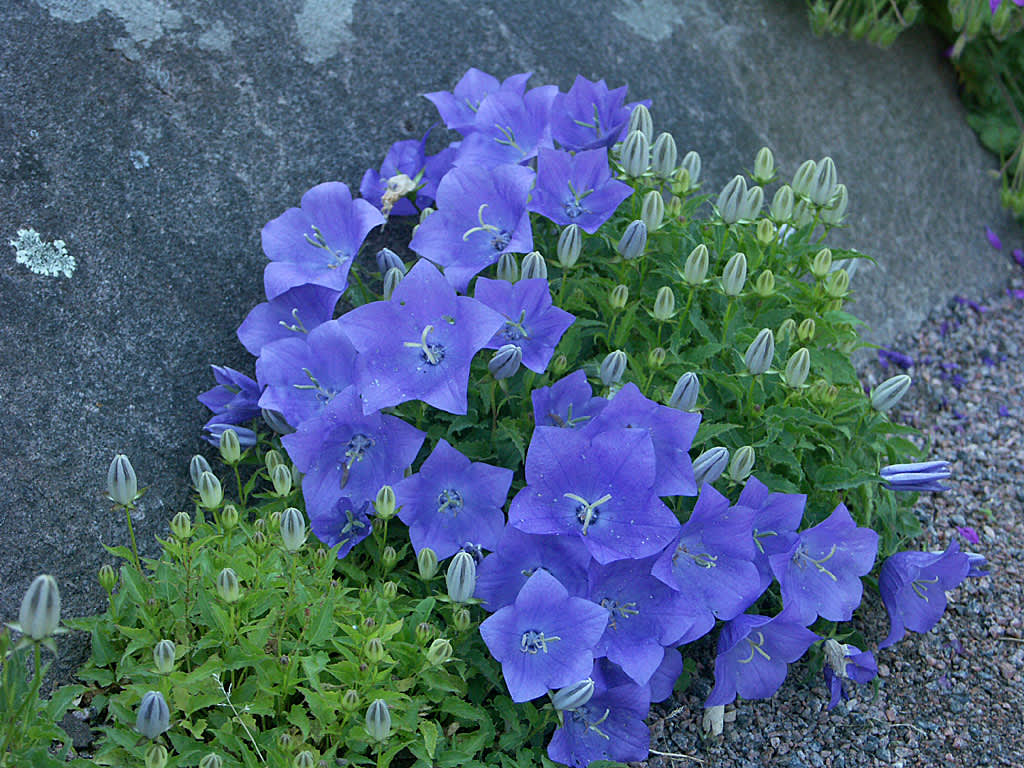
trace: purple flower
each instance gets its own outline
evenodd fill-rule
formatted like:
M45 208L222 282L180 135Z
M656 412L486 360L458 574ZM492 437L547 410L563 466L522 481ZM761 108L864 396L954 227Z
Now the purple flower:
M478 566L475 597L483 600L485 609L491 612L512 603L526 581L537 570L545 570L555 577L574 596L587 596L587 569L591 556L577 540L558 535L531 535L507 525L496 548Z
M609 147L620 138L629 121L631 110L624 102L627 90L626 85L609 91L604 79L594 82L578 75L567 93L556 95L551 108L551 126L553 138L568 150L584 150Z
M606 431L590 439L578 432L549 427L536 427L526 457L526 486L513 499L509 512L509 524L527 533L560 534L580 538L597 562L605 563L624 558L641 558L660 552L680 528L677 519L652 491L655 472L654 449L648 431L640 429L619 429Z
M370 501L365 501L360 504L354 504L348 496L343 496L330 508L310 517L310 521L313 534L329 548L341 545L337 554L338 559L344 558L356 545L370 534L372 527Z
M395 290L390 300L374 302L355 308L337 320L359 353L358 370L364 410L368 413L418 398L440 410L460 414L466 413L469 372L472 358L504 324L502 316L474 299L456 295L454 290L431 263L422 260L414 265Z
M976 301L957 295L953 296L955 303L968 306L974 311L979 314L982 314L990 311L989 308Z
M312 188L303 195L300 208L291 208L265 225L262 231L262 243L265 254L271 261L264 270L265 294L271 301L292 288L309 283L342 292L347 288L347 276L353 260L369 231L385 221L381 213L365 200L352 198L348 186L339 182L327 182Z
M417 194L417 204L421 209L435 202L438 186L443 177L454 167L454 161L457 151L457 144L453 144L437 153L426 157L423 176L421 180L422 185Z
M636 385L630 382L621 388L597 417L583 427L584 435L595 435L607 430L626 428L638 428L646 430L650 434L655 453L655 477L653 489L658 496L697 495L697 485L689 452L701 420L701 416L658 404L644 396Z
M871 529L858 527L843 504L839 504L826 520L811 528L801 531L789 551L769 556L772 570L780 584L784 606L796 621L808 626L819 616L832 621L848 621L861 601L863 589L860 577L866 575L872 568L877 554L878 534Z
M520 164L535 157L541 148L552 147L549 118L551 104L558 91L557 86L542 86L520 95L505 89L488 95L479 105L472 128L459 145L455 160L455 166L478 166L492 168L504 164Z
M311 518L330 512L344 495L355 504L374 499L381 486L396 484L415 458L426 434L399 419L376 412L366 415L354 386L334 396L321 413L299 425L296 432L282 437L282 443L298 469L304 473L303 488L307 511Z
M211 366L218 385L200 395L196 398L215 414L207 423L207 429L211 424L238 425L250 421L259 415L258 401L261 393L260 385L248 376L228 367L220 366Z
M683 661L680 652L675 648L665 648L664 658L661 664L652 676L648 684L650 691L650 702L660 702L666 700L672 695L675 684L683 670Z
M776 692L785 679L789 664L798 660L819 637L791 617L786 611L773 618L756 615L742 614L725 624L719 636L715 666L715 686L704 704L705 708L730 704L738 695L745 699L766 699Z
M410 244L411 249L427 259L445 268L445 276L457 291L464 292L471 278L486 267L496 262L502 253L526 253L533 249L532 231L526 206L534 175L531 169L514 165L505 165L490 169L477 166L453 168L440 182L437 192L438 211L421 223Z
M878 670L873 654L848 644L842 644L830 638L824 642L825 663L823 670L825 681L830 693L829 711L838 704L840 699L848 697L843 685L844 679L859 684L866 684L877 676Z
M243 448L253 447L257 441L257 435L253 430L233 424L219 423L212 420L204 425L203 429L207 434L202 438L215 447L219 447L221 438L224 432L228 429L234 430L239 440L239 445Z
M510 76L503 83L493 76L475 68L470 68L455 86L453 92L441 91L424 94L435 106L448 129L464 133L472 129L476 114L482 100L491 93L504 90L521 96L532 73L523 73Z
M986 238L993 249L1002 249L1002 244L1000 239L998 236L990 227L986 226L985 228L986 232Z
M570 597L564 586L544 570L538 570L529 578L512 605L503 607L481 623L480 633L491 654L502 666L502 671L512 699L517 702L528 701L555 689L575 683L589 675L593 665L592 648L603 632L608 620L608 611L583 598Z
M1020 299L1024 299L1024 289L1013 289L1007 288L1007 294L1013 298Z
M886 648L902 639L907 629L921 633L929 631L939 620L947 605L946 592L956 587L970 575L972 564L969 555L961 552L955 539L945 552L899 552L891 556L883 563L879 577L879 589L890 618L890 634L879 645L880 650ZM980 569L974 569L980 576Z
M417 214L417 207L403 194L394 199L388 193L388 181L396 176L404 175L413 181L423 172L425 164L425 144L430 132L429 129L421 140L405 140L394 143L389 149L384 159L379 172L372 169L366 171L360 183L360 195L386 215L404 216ZM387 211L383 210L386 205L390 206Z
M766 590L774 578L769 560L770 556L789 551L797 538L797 530L802 522L806 499L806 494L788 494L772 492L755 477L751 476L747 481L738 501L738 505L754 509L753 526L753 535L755 547L754 562L760 577L760 592Z
M238 329L237 336L248 351L255 356L259 356L263 347L277 340L288 338L301 338L319 325L331 319L341 293L336 290L317 285L305 284L284 292L271 301L259 304L251 310Z
M577 370L549 386L534 389L531 395L535 425L565 428L579 428L597 416L608 404L608 399L593 396L592 389L583 370Z
M915 362L913 358L908 355L883 348L878 350L878 359L881 366L884 370L887 370L890 362L893 363L902 369L907 370L914 366Z
M1012 251L1012 256L1015 262L1024 269L1024 250L1018 248Z
M494 550L503 532L505 519L503 509L513 475L511 470L471 461L442 438L417 472L394 485L397 502L402 506L398 516L409 526L410 537L416 553L425 547L432 548L441 560L457 552L464 543L470 541L485 549Z
M497 350L504 345L512 344L522 349L522 365L537 373L544 373L560 339L575 319L570 313L553 306L548 281L541 279L524 279L514 284L503 280L492 280L481 277L476 281L474 295L476 299L504 316L506 322L485 347Z
M688 595L702 614L706 633L714 624L715 617L728 621L741 613L760 595L760 578L753 560L755 550L752 533L754 511L746 506L730 506L728 499L709 485L704 485L690 518L682 527L677 538L658 559L652 570L654 576L675 589Z
M949 478L951 473L949 461L931 461L890 465L882 468L880 475L887 490L910 492L933 491L939 492L948 490L948 486L942 485L941 481Z
M620 204L634 192L631 186L613 179L608 162L608 152L603 149L579 152L574 155L568 152L543 148L539 154L536 186L531 197L529 209L562 226L575 223L591 235L613 215Z

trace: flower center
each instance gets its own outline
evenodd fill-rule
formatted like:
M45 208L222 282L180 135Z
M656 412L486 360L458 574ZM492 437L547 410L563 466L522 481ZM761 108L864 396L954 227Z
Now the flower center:
M598 603L610 613L609 625L612 630L617 629L617 620L620 618L625 619L633 615L638 615L639 611L636 607L636 602L625 602L621 603L611 598L602 598Z
M547 644L562 639L556 636L546 637L542 631L529 630L524 632L521 638L521 652L525 653L536 654L539 652L548 653Z
M348 256L335 250L328 245L321 231L316 225L312 225L313 236L304 235L306 242L314 247L323 249L327 253L328 259L326 266L330 269L335 269L344 266L349 260Z
M463 241L467 240L471 234L478 232L487 232L492 233L491 246L495 251L500 252L506 248L511 240L511 235L508 231L493 224L489 224L484 221L483 216L484 209L490 204L482 203L478 210L478 217L479 225L471 228L464 232L462 237Z
M582 534L586 536L589 525L597 520L599 516L599 507L612 498L610 494L606 494L597 500L591 503L582 497L578 495L570 493L566 493L562 496L579 503L575 511L577 519L583 525Z
M756 640L752 639L749 635L745 638L750 647L750 655L745 659L739 660L739 663L744 664L751 662L754 658L755 654L760 654L765 660L771 660L771 656L762 648L765 640L763 633L759 632L751 633L756 636Z
M926 602L929 602L928 593L928 587L925 585L936 584L939 580L937 576L930 579L917 579L913 580L911 585L915 594Z
M808 563L813 564L817 571L825 574L834 581L837 581L837 577L822 564L833 557L837 548L835 544L833 544L828 554L823 557L816 559L810 556L806 551L802 543L797 549L793 557L793 562L797 563L801 568L806 568Z
M526 330L523 324L525 320L525 309L520 314L518 321L514 321L510 320L506 321L501 333L505 340L509 342L515 342L525 338L529 338Z
M439 494L437 498L437 510L439 514L451 511L453 516L457 515L464 505L463 498L457 490L451 489L444 489Z
M717 566L717 555L712 555L706 552L700 553L691 553L685 544L681 544L677 549L673 557L673 565L677 562L680 555L685 555L691 558L697 566L704 568L712 568Z
M610 737L597 727L609 717L610 710L606 708L605 709L595 708L589 705L583 705L570 711L571 716L586 729L593 731L608 741ZM600 711L601 715L597 716Z
M434 325L427 325L422 332L420 342L404 342L405 347L421 349L420 356L422 361L428 365L435 366L439 364L444 358L445 351L443 345L436 343L427 343L427 337L434 329Z
M375 445L375 441L370 437L363 433L356 433L350 439L346 445L345 456L347 460L343 468L340 486L343 490L345 488L349 479L350 471L353 464L363 459L368 449Z

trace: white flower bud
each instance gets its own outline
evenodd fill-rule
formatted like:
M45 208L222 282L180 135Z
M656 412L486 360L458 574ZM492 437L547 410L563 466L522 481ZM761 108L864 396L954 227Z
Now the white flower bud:
M685 411L690 412L694 410L699 393L700 387L699 380L695 372L687 372L680 376L675 385L668 402L669 406Z
M693 463L693 469L697 487L699 488L705 483L711 484L720 477L727 467L729 460L729 452L727 448L720 446L702 452Z
M476 562L468 552L460 551L452 559L446 571L446 584L449 597L456 603L464 603L472 598L476 585Z
M283 545L288 552L297 552L306 541L307 533L305 520L302 512L293 507L288 507L282 513L280 521L280 531Z
M814 318L805 318L799 325L797 329L797 337L801 343L808 343L813 340L816 333L816 324Z
M223 759L216 753L208 753L199 761L199 768L222 768L223 764Z
M170 713L169 708L162 694L156 691L149 691L142 698L137 716L136 731L146 738L154 739L169 729Z
M438 567L438 559L435 551L428 547L424 547L417 553L417 567L421 579L428 580L432 578L437 573Z
M706 277L709 265L709 255L708 250L705 244L700 243L692 250L686 260L684 267L684 279L689 285L694 286L700 285Z
M642 176L648 169L650 161L650 149L649 140L641 131L632 131L627 136L620 148L620 162L626 175L635 178Z
M677 156L677 147L673 135L663 131L655 140L652 151L652 169L659 178L666 179L671 177L676 168Z
M200 478L203 472L208 472L212 471L210 464L203 456L197 454L193 456L190 462L189 469L190 478L193 488L198 491L199 483Z
M825 294L833 298L844 298L848 292L849 286L849 273L844 269L839 269L829 274L825 284Z
M743 288L746 281L747 269L746 257L744 253L738 252L731 257L724 267L722 281L722 287L725 294L729 296L735 296L739 295Z
M222 458L229 465L238 462L240 458L241 449L239 439L236 431L231 428L227 428L221 435L219 442L219 450Z
M838 184L829 205L821 211L821 217L824 222L829 225L834 226L841 224L845 216L847 209L849 200L847 187L843 184Z
M798 197L808 197L816 176L817 170L816 163L812 160L806 160L798 169L794 175L793 180L791 185L794 195Z
M690 150L684 157L680 166L680 170L687 172L689 184L691 189L697 187L701 171L701 159L699 154L695 151Z
M808 197L816 205L823 206L829 203L837 187L837 178L836 167L831 157L825 157L816 164L816 172L807 192Z
M792 188L787 185L783 185L774 194L770 208L770 216L776 223L780 224L789 220L793 213L794 201L794 196Z
M534 279L548 279L548 274L547 267L544 258L539 251L532 251L523 258L521 269L521 280Z
M593 679L589 677L574 684L561 688L551 695L551 701L554 709L562 711L575 709L586 704L593 696L595 685Z
M644 196L641 211L641 219L645 226L647 232L654 232L661 226L664 220L665 207L661 192L657 190L651 190Z
M773 152L767 147L762 147L755 156L753 178L758 184L766 184L773 180L775 173L775 166Z
M279 497L284 497L290 494L292 487L292 477L290 468L284 464L277 464L273 469L271 473L271 478L275 493Z
M740 175L735 175L727 184L721 192L717 200L716 207L719 215L726 224L733 224L742 218L744 202L747 194L746 180Z
M582 251L582 229L576 224L570 224L560 232L556 254L559 265L564 269L569 269L575 265Z
M646 226L642 220L634 220L627 227L617 245L617 250L624 260L632 260L637 258L642 255L646 246L647 234L647 230Z
M22 633L33 640L41 640L52 635L59 625L61 606L61 600L57 583L52 576L44 574L36 577L23 597L19 612L19 622Z
M670 286L662 286L657 292L653 310L653 316L661 322L665 322L671 319L675 313L675 296Z
M653 122L648 108L642 104L637 104L631 113L628 125L628 132L638 131L642 133L650 144L653 139Z
M629 296L629 287L623 284L618 284L609 291L609 304L613 310L620 310L624 308L628 302Z
M221 570L218 575L216 581L216 589L219 597L225 602L230 604L238 601L241 596L240 586L238 578L233 569L228 567Z
M368 734L372 740L380 742L384 741L389 737L391 729L391 719L389 709L387 703L382 699L376 699L370 705L367 710L365 718L365 726Z
M872 407L879 412L884 412L890 409L900 401L910 387L911 377L905 374L900 374L884 381L871 391L870 400Z
M126 506L134 502L137 495L137 480L135 472L127 456L123 454L117 454L112 461L108 469L107 480L108 495L115 504Z
M144 762L145 768L165 768L168 758L168 751L161 743L151 743L145 754Z
M741 483L745 481L752 471L755 461L755 453L752 446L746 445L739 448L733 455L728 468L729 476L734 482Z
M810 358L808 349L802 347L795 352L790 358L787 364L784 374L784 380L787 386L796 389L801 388L804 384L809 374Z
M811 272L814 277L821 279L825 277L831 269L832 263L832 254L830 249L826 247L819 250L812 260L811 267Z
M223 493L221 484L218 478L210 471L202 472L199 480L198 489L201 506L207 509L215 509L220 506L223 500Z
M382 289L382 293L384 300L390 300L394 291L404 276L404 272L397 268L390 268L385 274Z
M744 197L739 210L739 219L750 221L757 218L763 205L764 195L763 187L755 186L748 189Z
M509 253L503 253L499 258L497 268L497 279L515 283L519 278L519 266L515 254Z
M175 660L176 649L173 641L167 639L163 639L156 644L153 651L154 665L158 673L163 674L167 674L173 671Z
M627 363L627 356L625 352L621 350L615 350L607 355L601 363L599 371L599 376L603 384L608 387L620 381L626 369Z
M769 369L773 361L774 353L774 336L771 330L766 328L761 330L748 347L745 354L744 359L747 370L753 375L761 375Z

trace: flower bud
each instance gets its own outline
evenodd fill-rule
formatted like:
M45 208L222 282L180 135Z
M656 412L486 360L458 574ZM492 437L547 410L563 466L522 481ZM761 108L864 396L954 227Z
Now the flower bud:
M153 653L154 665L158 673L163 674L167 674L173 671L175 660L175 645L172 640L163 639L154 646Z
M768 245L775 241L777 234L777 229L771 220L767 218L763 218L758 221L756 232L756 236L760 244L764 245Z
M775 288L775 279L772 270L763 270L755 281L754 286L754 290L757 295L763 297L767 297L773 295Z
M453 622L457 631L463 632L470 628L472 621L471 615L468 609L460 608L453 613Z
M800 165L793 178L791 186L794 195L798 197L808 197L812 186L814 182L817 171L816 163L812 160L808 160Z
M476 585L476 562L468 552L460 551L452 559L446 571L446 582L448 595L454 602L464 603L472 598Z
M632 260L640 257L643 253L646 246L647 234L647 230L646 226L642 220L633 220L626 228L616 247L618 252L624 260Z
M210 464L203 456L197 454L193 456L190 461L189 470L190 478L193 488L198 491L199 483L202 473L212 471Z
M61 600L57 583L51 575L45 574L35 577L23 598L19 612L19 621L21 632L26 636L36 641L49 637L57 629L60 620Z
M291 768L314 768L315 764L315 758L312 752L308 750L304 750L295 755Z
M329 550L324 547L319 547L314 550L313 555L316 567L323 567L327 562L329 554Z
M253 534L251 542L254 550L257 554L261 554L266 550L268 543L266 535L262 530L258 530Z
M815 174L807 192L808 197L816 205L823 206L829 203L837 187L837 175L835 165L831 157L826 157L817 163Z
M746 445L736 450L731 459L728 469L730 479L737 483L743 483L751 473L755 462L755 453L752 446Z
M290 494L292 487L292 477L290 468L286 465L282 463L275 466L271 472L271 480L274 487L274 494L279 497L284 497Z
M434 640L426 652L427 662L433 666L439 666L450 659L453 654L453 648L450 641L444 638L439 638Z
M385 569L388 570L392 569L397 564L399 556L397 552L393 546L387 545L381 552L381 562Z
M838 394L838 389L833 385L831 385L826 381L822 379L814 382L809 391L809 395L812 400L823 405L830 405L835 402Z
M123 454L116 454L109 467L107 477L107 485L108 495L115 504L126 506L134 502L137 495L137 480L135 472L127 456Z
M781 343L787 338L791 340L797 336L797 328L795 319L791 318L788 318L780 324L775 336L777 343Z
M873 408L880 412L888 411L900 401L910 387L911 377L905 374L900 374L884 381L873 389L870 394L870 401Z
M648 365L654 369L660 369L665 363L667 356L667 351L662 347L656 347L649 352L648 357Z
M653 314L656 319L663 322L670 320L675 314L675 300L674 293L670 286L662 286L657 292L653 310Z
M153 740L169 728L170 713L169 708L162 694L156 691L149 691L142 698L137 716L136 729L142 736Z
M191 536L192 532L191 518L187 512L181 511L174 515L170 523L170 531L175 538L181 541L187 540Z
M497 268L497 279L515 283L519 278L519 266L515 254L511 253L503 253L499 258Z
M777 223L782 223L788 221L792 216L795 199L793 191L791 187L787 185L783 185L774 194L770 208L770 217Z
M637 104L631 113L628 125L628 132L637 131L642 133L649 142L653 140L653 122L648 108L642 104Z
M376 663L381 661L385 656L385 649L382 641L378 636L370 639L366 642L364 649L364 657L371 663Z
M280 412L272 409L261 408L260 413L262 420L271 430L280 435L293 434L296 430L291 426Z
M306 540L307 534L305 519L301 511L293 507L288 507L282 513L280 521L280 532L284 548L290 552L296 552L302 547Z
M705 483L711 484L720 477L727 467L729 460L729 452L727 448L720 446L702 452L693 463L693 468L696 484L699 489Z
M722 287L725 294L729 296L735 296L739 295L743 288L746 280L747 270L747 263L745 254L741 252L737 252L729 260L724 267L722 281Z
M628 286L622 284L618 284L609 292L609 304L613 310L620 310L624 308L628 302L629 294Z
M696 286L702 283L706 276L709 265L709 255L707 247L704 243L700 243L692 250L686 260L684 267L684 279L690 286Z
M118 580L117 574L112 566L108 564L105 564L99 568L98 576L98 580L102 588L109 593L116 587Z
M644 196L641 209L641 219L645 226L647 232L654 232L661 226L664 220L665 210L665 205L661 192L657 190L651 190Z
M382 585L381 592L383 597L388 600L393 600L398 595L398 586L396 582L389 580Z
M699 380L696 373L688 372L680 376L675 385L668 402L669 406L685 411L689 412L694 410L698 396L700 388Z
M431 215L436 212L436 209L428 206L420 211L418 222L421 224Z
M701 170L701 159L699 154L695 151L690 150L684 157L679 169L687 174L689 185L688 189L692 189L698 186Z
M227 504L221 511L221 524L226 531L230 531L238 525L239 519L239 514L236 507L232 504Z
M219 442L219 451L222 458L227 464L232 465L238 462L240 458L241 449L237 432L232 428L227 428L221 435Z
M344 710L350 712L356 710L360 703L360 698L358 692L353 689L347 689L343 695L341 701L341 705Z
M492 356L487 365L489 371L495 379L500 380L510 378L519 370L522 362L522 348L510 343L501 346Z
M747 190L739 210L739 218L742 220L751 221L757 218L760 214L764 199L764 192L762 187L754 186Z
M744 201L747 194L747 185L743 176L736 175L725 186L717 199L716 208L719 215L726 224L734 224L742 218Z
M844 218L848 205L848 191L846 185L842 184L838 184L829 205L821 211L821 218L827 224L833 226L839 225Z
M651 168L660 179L669 179L675 170L678 155L676 143L671 133L661 132L653 143Z
M404 277L404 272L397 268L390 268L385 274L383 279L382 292L384 300L390 300L395 290Z
M803 386L809 373L810 359L808 348L801 347L792 355L787 363L784 374L784 380L787 385L792 388L797 389Z
M559 265L564 269L569 269L575 265L581 253L583 241L581 228L576 224L571 224L563 228L559 236L556 253Z
M666 217L673 220L679 220L682 215L682 199L672 194L666 207Z
M774 351L774 336L770 329L762 329L748 347L744 356L745 365L749 373L753 375L760 375L769 370L773 361Z
M797 336L800 342L805 344L810 342L814 339L816 332L816 324L814 318L805 318L799 325L797 329Z
M615 350L607 355L601 363L599 371L599 377L604 385L608 387L620 381L626 369L627 363L627 356L625 352L621 350Z
M832 254L830 249L826 247L817 252L811 263L811 272L813 276L819 279L823 279L830 272L832 264Z
M230 604L238 601L241 596L239 581L237 576L233 569L226 567L221 570L218 575L216 581L216 588L218 596L225 602Z
M220 506L223 500L223 493L221 484L218 478L210 471L204 471L200 477L198 488L201 506L207 509L215 509Z
M845 297L848 292L849 284L849 273L844 269L839 269L829 274L825 284L825 294L831 297L839 299Z
M548 279L548 272L545 260L539 251L532 251L526 255L523 259L520 279L524 280L531 279Z
M650 161L650 147L649 140L641 131L630 131L620 148L619 158L624 172L627 176L636 178L641 176L647 171Z
M800 199L795 203L792 218L793 223L798 229L809 225L814 221L814 214L810 203L804 199Z
M775 166L773 152L767 147L763 147L756 153L754 164L753 179L759 184L766 184L772 181L775 175Z
M217 753L208 753L199 761L199 768L223 768L223 760Z
M685 168L679 166L673 174L671 182L671 191L674 196L685 195L694 188L691 184L689 171Z
M264 463L268 473L272 474L275 467L285 463L285 459L281 452L275 449L271 449L264 455Z
M552 371L557 378L568 369L569 365L568 359L565 354L560 353L554 357L551 366Z
M375 741L383 741L387 739L390 734L391 728L391 719L387 703L382 699L376 699L370 705L367 710L365 718L365 724L366 730L370 738Z
M417 564L419 575L422 580L428 580L434 577L438 569L438 559L435 551L428 547L424 547L419 552L417 556Z
M385 485L380 488L375 497L373 504L377 517L387 520L393 517L396 509L397 501L393 488L389 485Z
M145 768L165 768L168 758L168 751L162 744L152 743L146 751L144 762Z
M417 643L424 644L431 640L436 633L436 628L431 624L427 622L421 622L416 626L415 633Z
M382 276L391 268L397 268L404 272L405 266L401 258L392 250L388 248L381 248L376 255L376 263L379 271Z
M584 705L592 698L595 686L593 679L588 678L557 690L551 697L552 706L558 711L572 710Z

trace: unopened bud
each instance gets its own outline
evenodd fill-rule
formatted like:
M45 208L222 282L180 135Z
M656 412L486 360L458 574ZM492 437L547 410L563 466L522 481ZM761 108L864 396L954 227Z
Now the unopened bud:
M791 186L795 196L800 197L809 197L811 188L814 183L817 170L816 163L812 160L808 160L800 165L793 178Z
M396 496L393 489L389 484L381 487L377 493L373 503L376 514L379 517L386 520L392 518L395 513L397 502Z
M742 218L744 201L747 194L747 186L744 177L736 174L725 186L717 199L716 208L719 215L726 224L734 224Z
M19 621L21 632L28 637L37 641L49 637L58 627L60 619L61 600L57 583L51 575L43 574L34 579L23 598L19 612Z
M526 255L523 259L520 279L524 280L533 279L548 279L548 273L547 266L542 254L538 251L532 251Z
M163 639L154 646L153 653L154 665L158 673L163 674L167 674L173 671L176 651L174 642L167 639Z
M682 199L672 194L666 207L666 217L673 220L679 220L682 214Z
M241 450L239 439L236 431L232 428L227 428L221 435L219 442L219 451L222 458L227 464L232 465L238 462L240 458Z
M814 204L821 206L828 205L837 187L837 174L835 165L831 157L825 157L817 163L814 177L806 194Z
M216 589L219 597L225 602L230 604L238 601L241 596L240 586L238 578L233 569L226 567L219 572L216 581Z
M647 236L647 230L646 226L642 220L633 220L626 228L616 247L618 252L624 260L634 260L642 255L646 246Z
M360 703L360 698L358 692L353 689L347 689L342 697L341 704L343 709L350 712L356 710Z
M764 199L764 192L762 187L758 186L754 186L747 190L739 211L739 219L747 221L751 221L757 218L760 214Z
M319 547L314 550L314 560L317 567L321 567L327 564L329 553L328 549L324 547Z
M816 324L814 318L805 318L799 325L797 329L797 337L800 342L805 344L811 342L814 338L816 334Z
M569 365L568 359L566 355L561 353L554 357L551 366L552 370L556 377L563 373L568 369Z
M581 253L583 241L581 228L576 224L571 224L563 228L559 236L556 253L559 265L564 269L569 269L575 265Z
M428 547L424 547L419 552L417 556L417 565L420 578L424 580L428 580L434 577L438 569L438 559L435 551Z
M656 319L662 322L670 320L675 315L675 296L670 286L663 286L657 291L653 309L653 314Z
M108 469L107 480L108 495L115 504L126 506L133 503L137 495L137 480L135 472L127 456L123 454L117 454L112 461Z
M668 402L669 406L685 411L689 412L694 410L699 393L700 387L699 380L696 373L688 372L680 376L675 385Z
M832 254L830 248L821 248L813 258L811 264L811 272L813 276L819 279L823 279L830 272L832 264Z
M290 552L297 552L306 541L307 533L305 520L302 512L295 507L288 507L282 513L280 521L280 532L284 548Z
M669 179L675 170L678 155L676 142L670 133L663 132L655 139L652 150L652 161L651 166L653 171L660 179Z
M275 449L271 449L264 455L264 463L268 473L272 473L276 466L285 464L285 459L281 452Z
M654 232L661 226L664 220L665 210L665 205L661 192L657 190L651 190L644 196L641 209L641 219L645 226L647 232Z
M763 297L767 297L773 295L775 288L775 279L772 270L764 270L758 276L754 284L754 290L757 295Z
M438 638L433 641L427 651L426 656L428 663L434 666L439 666L449 660L453 654L453 648L450 641L444 638Z
M562 688L551 695L552 706L558 711L572 710L584 705L592 698L595 686L593 679L589 677L579 682Z
M830 405L835 402L838 394L837 388L826 381L822 379L814 382L809 391L810 398L814 401L824 405Z
M737 483L743 483L751 473L755 462L755 453L752 446L746 445L736 450L731 459L728 469L730 479Z
M239 514L236 507L232 504L227 504L221 511L220 517L222 526L225 530L230 531L238 525L239 519Z
M378 270L382 276L391 268L397 268L404 272L405 266L401 258L392 250L388 248L381 248L376 255L376 261Z
M208 753L199 761L199 768L223 768L223 760L217 753Z
M736 296L740 294L746 281L747 269L747 263L745 254L741 252L736 252L729 260L724 267L722 281L722 287L725 294L729 296Z
M772 151L767 147L763 147L756 153L754 164L753 179L759 184L766 184L772 181L775 175L775 163Z
M784 374L784 380L787 386L795 389L803 387L809 373L810 359L808 348L801 347L792 355L787 363Z
M839 225L845 217L849 200L847 187L843 184L838 184L829 205L821 211L821 218L827 224L833 226Z
M620 310L624 308L628 302L629 296L629 287L623 284L618 284L609 292L609 304L613 310Z
M620 381L625 372L627 364L627 356L625 352L621 350L615 350L607 355L603 360L600 366L599 373L599 377L605 386L609 387Z
M809 225L814 221L814 212L810 203L804 199L800 199L795 203L792 218L792 222L798 229Z
M701 159L699 154L695 151L690 150L684 157L680 165L680 170L687 174L689 185L688 189L692 189L698 187L701 171Z
M395 290L404 277L404 272L396 268L390 268L385 274L382 287L382 293L384 300L390 301Z
M188 539L192 533L192 529L191 518L187 512L181 511L173 516L169 526L172 534L175 538L183 541Z
M168 760L168 751L162 744L152 743L147 749L144 761L145 768L165 768Z
M274 487L274 494L279 497L284 497L290 494L292 487L292 475L289 467L282 463L275 466L271 472L271 480Z
M428 206L420 211L418 222L421 224L431 215L436 212L436 209Z
M791 318L788 318L780 324L775 336L777 343L781 343L787 339L791 340L797 336L797 327L795 319Z
M99 568L98 576L98 580L102 588L109 593L116 587L118 579L117 573L110 564L105 564Z
M421 644L425 644L435 636L436 632L436 628L431 624L427 622L421 622L416 626L415 633L417 642Z
M840 299L847 295L849 287L849 273L844 269L839 269L829 274L825 284L825 294L833 298Z
M709 265L709 255L707 247L704 243L700 243L692 250L686 260L684 267L684 279L690 286L696 286L702 283L706 277Z
M452 559L446 571L446 584L449 597L455 602L464 603L472 598L476 585L476 562L468 552L460 551Z
M667 358L667 351L662 347L657 347L648 352L648 365L654 369L659 369L663 367Z
M460 608L454 612L453 621L455 627L457 631L463 632L470 628L472 624L471 614L467 608Z
M391 717L387 703L382 699L376 699L370 705L367 710L365 718L365 724L366 730L370 738L375 741L384 741L389 737L391 729Z
M507 379L514 375L520 368L522 361L522 348L510 343L501 346L492 356L487 365L489 371L496 380Z
M650 145L649 140L641 131L630 131L620 148L619 158L624 172L627 176L635 178L642 176L648 169L650 161Z
M760 245L768 245L775 241L777 234L777 230L773 222L767 218L763 218L758 221L756 232L756 236Z
M396 582L390 580L383 583L381 589L381 593L384 598L388 600L393 600L398 595L398 586Z
M199 480L198 489L201 506L207 509L215 509L220 506L223 500L223 493L221 484L218 478L210 471L204 471Z
M397 552L393 546L387 545L381 552L381 562L385 569L388 570L392 569L397 564L399 556Z
M628 125L628 131L638 131L642 133L650 143L653 139L653 122L648 108L642 104L637 104L633 109L631 113Z
M774 194L770 208L770 216L776 223L780 224L788 221L792 216L795 199L793 191L791 187L787 185L783 185Z
M519 278L519 265L515 254L511 253L503 253L499 258L497 268L497 279L515 283Z
M142 698L137 716L136 729L142 736L153 740L169 728L170 714L169 708L161 693L156 691L149 691Z
M720 477L728 465L729 459L729 452L727 448L720 446L702 452L693 463L693 468L696 484L699 489L705 483L711 484Z
M266 550L268 543L266 535L262 530L257 530L253 535L251 540L254 551L258 554L262 554Z
M768 371L773 361L774 351L774 337L771 329L762 329L748 347L744 356L744 361L748 372L754 375L760 375Z
M203 472L211 472L212 470L208 461L202 456L197 454L193 456L190 461L189 470L190 478L193 488L198 491L199 486L199 482Z
M291 768L314 768L315 764L315 758L312 752L308 750L304 750L295 755Z
M369 639L366 643L364 649L365 658L371 663L376 663L381 661L385 656L385 649L382 640L377 637Z
M872 407L879 412L884 412L890 409L900 401L910 387L911 377L905 374L900 374L884 381L871 391L870 400Z

